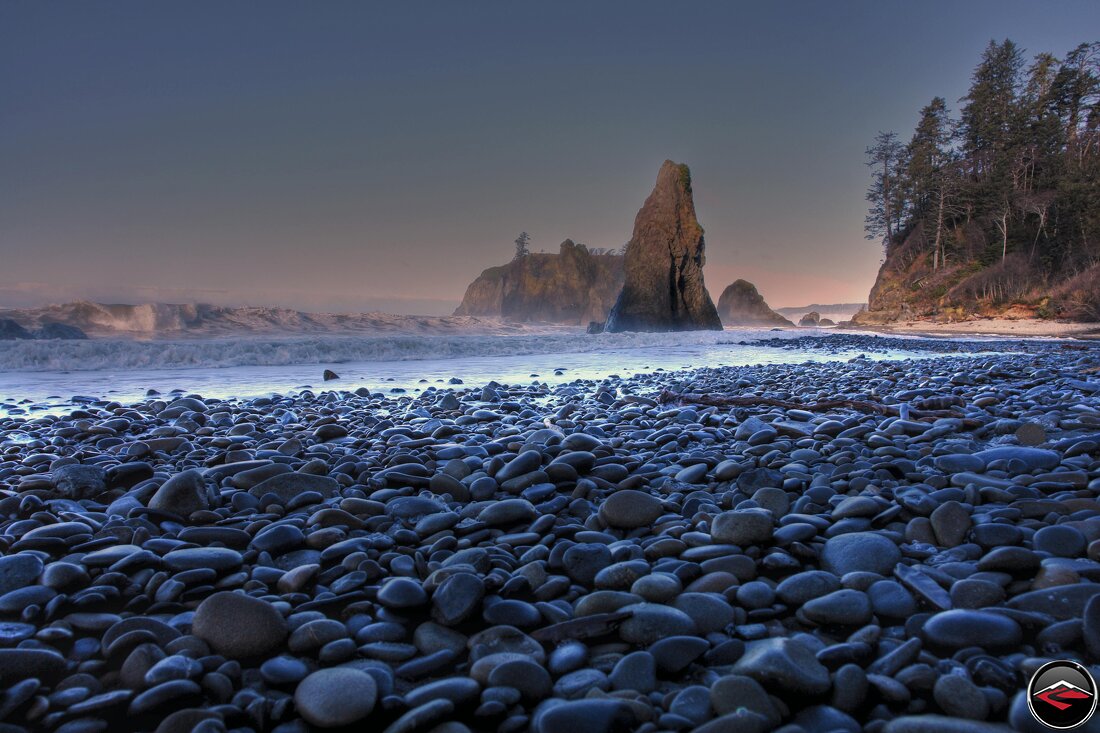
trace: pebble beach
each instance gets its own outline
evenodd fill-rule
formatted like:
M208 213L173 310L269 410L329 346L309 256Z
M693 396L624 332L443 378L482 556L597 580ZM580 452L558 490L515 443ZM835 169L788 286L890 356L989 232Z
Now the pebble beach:
M1071 341L921 341L841 334L769 344L807 352L807 362L667 371L555 383L439 385L411 393L320 388L252 399L212 398L185 392L151 394L133 404L94 399L63 414L0 416L0 731L280 731L612 733L618 731L947 733L1046 730L1032 719L1022 692L1032 671L1051 659L1100 661L1100 344ZM926 351L922 358L819 360L822 353Z

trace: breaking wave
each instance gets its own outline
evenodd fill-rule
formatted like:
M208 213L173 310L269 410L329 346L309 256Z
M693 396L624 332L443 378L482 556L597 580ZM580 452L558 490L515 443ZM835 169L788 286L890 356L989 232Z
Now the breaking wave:
M714 345L744 339L805 335L805 331L770 332L762 329L715 332L598 334L589 336L580 331L515 335L419 335L254 337L146 341L107 339L0 342L0 371L120 370L249 366L272 366L463 358L564 353L582 353L633 348Z

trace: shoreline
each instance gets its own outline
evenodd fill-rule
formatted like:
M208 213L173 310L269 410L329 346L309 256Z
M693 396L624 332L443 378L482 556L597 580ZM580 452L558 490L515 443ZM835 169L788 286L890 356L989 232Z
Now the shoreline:
M1049 338L1100 339L1100 323L1063 322L1034 319L982 318L951 322L938 322L919 320L901 321L884 324L853 324L839 329L847 331L866 331L917 336L938 337L994 336L1028 338Z
M419 394L322 390L246 400L152 395L128 405L96 400L56 419L0 418L0 687L30 676L48 707L17 707L8 722L43 730L90 716L122 729L151 729L168 717L184 728L207 716L229 728L251 726L262 709L265 729L334 725L352 693L365 724L380 731L404 718L468 733L508 729L533 731L638 729L815 729L914 730L921 712L952 718L950 731L984 720L1019 727L1027 720L1026 677L1050 655L1083 659L1100 639L1084 618L1088 600L1100 595L1100 414L1100 343L1075 350L1036 340L996 353L980 342L927 342L928 357L707 367L544 384L433 385ZM842 339L873 353L884 339L848 333ZM816 348L810 338L789 347Z

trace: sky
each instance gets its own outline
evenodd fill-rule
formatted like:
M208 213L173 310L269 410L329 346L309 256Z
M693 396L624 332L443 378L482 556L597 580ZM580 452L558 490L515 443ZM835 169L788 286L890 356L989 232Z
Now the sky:
M956 110L982 49L991 38L1013 38L1030 56L1042 50L1062 55L1100 29L1100 2L817 2L339 2L153 2L4 0L0 10L0 307L87 298L108 302L195 301L336 311L451 312L480 270L509 260L519 231L530 232L532 251L553 251L567 237L594 247L619 247L630 238L634 218L666 157L691 165L698 217L706 231L706 283L714 299L737 277L753 281L772 307L865 301L881 259L881 246L862 236L868 173L863 152L878 129L911 135L919 108L939 94Z

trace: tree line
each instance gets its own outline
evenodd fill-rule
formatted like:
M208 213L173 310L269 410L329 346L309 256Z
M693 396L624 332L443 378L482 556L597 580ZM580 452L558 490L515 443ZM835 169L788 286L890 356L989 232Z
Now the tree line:
M515 247L513 260L521 260L532 254L529 247L531 240L530 235L524 230L514 241ZM611 255L625 255L626 245L623 245L620 249L604 248L589 248L586 244L580 243L576 243L577 247L582 249L592 255L600 256Z
M989 41L955 116L943 97L934 97L920 112L913 136L905 143L895 132L880 132L866 152L873 179L868 191L867 237L882 241L888 257L902 245L928 257L933 272L944 268L1006 266L1006 259L1032 279L1070 277L1100 263L1100 42L1082 43L1060 59L1045 51L1026 61L1024 52L1012 40Z

